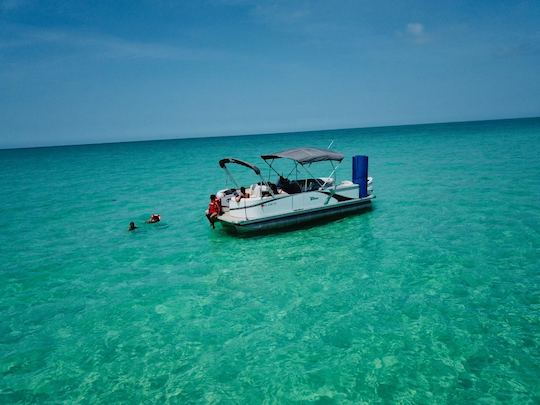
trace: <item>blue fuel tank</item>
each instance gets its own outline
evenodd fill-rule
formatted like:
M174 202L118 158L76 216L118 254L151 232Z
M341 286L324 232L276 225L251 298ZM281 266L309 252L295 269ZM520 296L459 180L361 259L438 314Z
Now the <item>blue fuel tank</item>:
M367 197L368 167L368 156L358 155L352 157L353 166L352 167L352 182L359 185L359 197L362 198Z

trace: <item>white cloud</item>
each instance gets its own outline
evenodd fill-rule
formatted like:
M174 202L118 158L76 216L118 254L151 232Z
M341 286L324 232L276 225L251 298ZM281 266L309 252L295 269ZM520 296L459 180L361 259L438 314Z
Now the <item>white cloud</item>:
M424 35L424 28L423 24L419 23L408 23L407 26L407 33L414 36L420 36Z
M423 44L429 41L429 36L426 32L425 28L423 24L418 22L411 22L406 25L404 33L400 33L400 36L403 36L411 40L417 44Z

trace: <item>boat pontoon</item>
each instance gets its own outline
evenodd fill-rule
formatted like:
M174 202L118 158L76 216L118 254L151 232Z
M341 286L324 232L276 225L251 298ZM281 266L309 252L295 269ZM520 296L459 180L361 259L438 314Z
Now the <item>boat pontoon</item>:
M219 190L216 195L220 198L223 212L218 218L224 227L241 232L254 232L285 228L317 220L348 215L371 207L371 200L375 197L372 192L372 178L367 176L367 156L353 156L353 181L345 180L337 184L334 175L344 158L342 154L329 150L314 148L298 148L260 156L269 167L269 175L266 180L258 167L248 162L234 158L226 158L219 161L220 167L225 170L235 187ZM259 177L259 181L245 188L247 196L242 198L237 194L240 187L226 166L230 164L236 164L249 168ZM311 174L311 165L318 162L330 163L332 170L328 177L316 177ZM288 159L295 165L285 177L275 169L274 162L279 159ZM276 184L270 181L271 170L278 176ZM299 171L305 173L306 177L298 177Z

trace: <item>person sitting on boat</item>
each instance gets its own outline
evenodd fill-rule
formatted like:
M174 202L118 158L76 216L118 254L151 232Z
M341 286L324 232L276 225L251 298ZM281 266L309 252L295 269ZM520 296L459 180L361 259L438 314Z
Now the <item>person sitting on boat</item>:
M212 194L211 196L210 194L210 202L208 208L206 212L206 216L210 223L213 229L215 229L215 222L217 221L217 217L220 215L221 211L221 205L219 199L216 198L216 195Z
M160 222L160 218L161 219L159 214L152 214L147 223L155 223Z
M290 181L286 178L282 176L279 176L279 179L277 183L277 192L280 194L285 193L283 194L288 194L288 191L286 190L289 186L290 185Z
M240 191L236 191L235 194L235 198L236 202L238 202L243 198L249 198L249 194L246 191L245 187L240 187Z
M277 185L273 183L268 183L272 192L274 195L279 193Z

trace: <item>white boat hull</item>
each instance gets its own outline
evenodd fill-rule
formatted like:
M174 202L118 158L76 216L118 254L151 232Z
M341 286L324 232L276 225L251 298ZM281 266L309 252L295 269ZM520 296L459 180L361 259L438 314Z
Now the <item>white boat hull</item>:
M325 189L294 194L282 194L257 198L250 198L242 199L238 202L232 199L227 202L226 212L218 218L225 227L243 233L256 232L288 228L315 221L349 215L370 208L373 195L369 195L363 198L358 197L358 185L350 183Z

